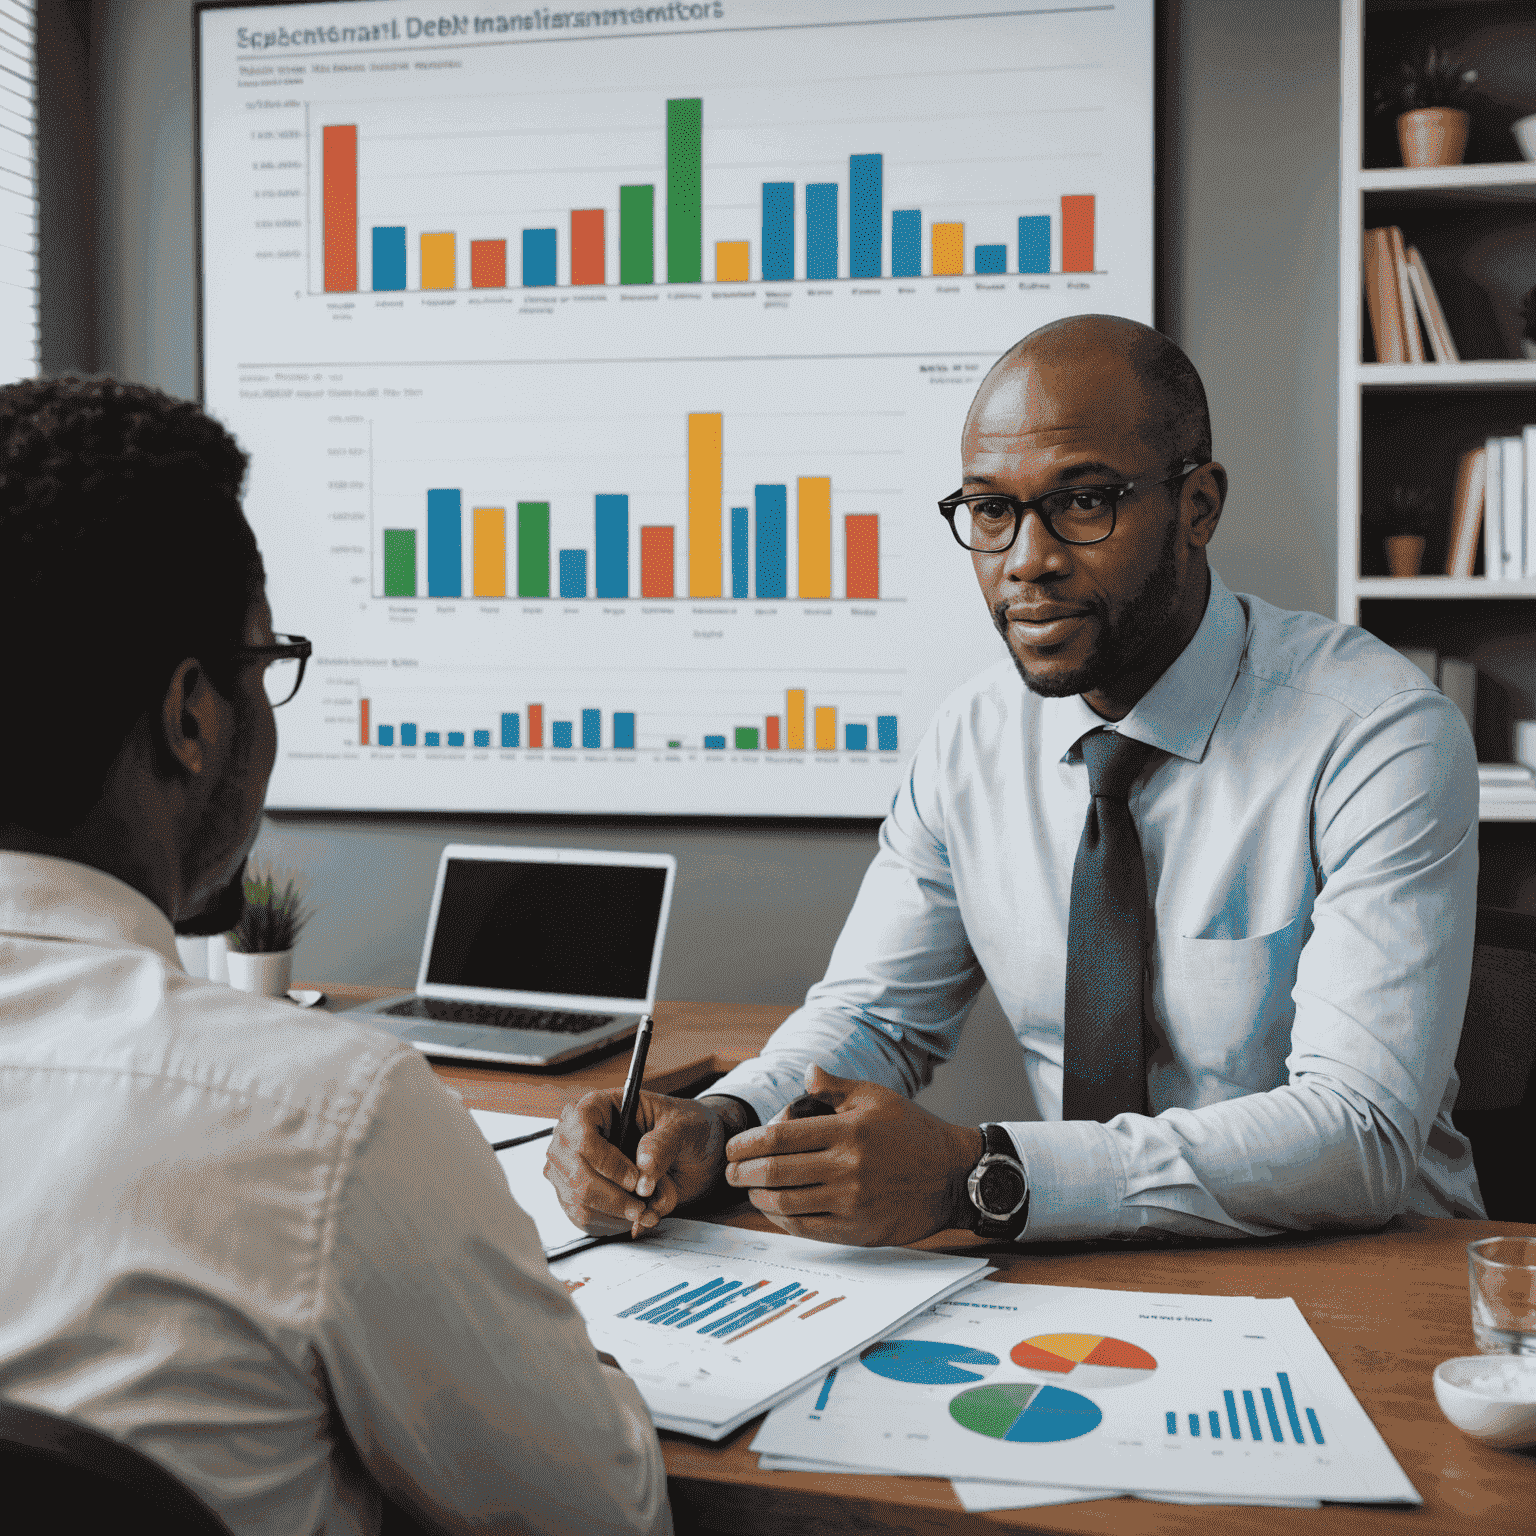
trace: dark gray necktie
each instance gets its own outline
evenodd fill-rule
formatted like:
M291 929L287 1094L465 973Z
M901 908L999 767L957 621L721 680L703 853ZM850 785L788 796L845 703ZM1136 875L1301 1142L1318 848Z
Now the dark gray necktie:
M1099 730L1083 738L1082 747L1092 795L1074 866L1069 923L1064 1022L1063 1119L1106 1122L1121 1112L1144 1112L1147 1103L1143 1035L1143 977L1147 886L1143 853L1127 802L1130 785L1156 748L1117 733Z

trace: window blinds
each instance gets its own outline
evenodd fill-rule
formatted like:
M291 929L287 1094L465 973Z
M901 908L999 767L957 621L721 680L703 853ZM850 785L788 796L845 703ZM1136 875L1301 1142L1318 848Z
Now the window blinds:
M37 375L39 364L38 217L36 154L35 0L0 0L0 383Z

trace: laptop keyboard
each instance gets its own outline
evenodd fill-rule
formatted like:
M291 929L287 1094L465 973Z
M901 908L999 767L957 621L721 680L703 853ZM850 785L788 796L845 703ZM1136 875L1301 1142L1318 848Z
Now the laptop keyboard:
M613 1022L613 1015L551 1011L417 997L412 997L381 1011L391 1016L422 1018L444 1023L526 1030L573 1035L587 1033Z

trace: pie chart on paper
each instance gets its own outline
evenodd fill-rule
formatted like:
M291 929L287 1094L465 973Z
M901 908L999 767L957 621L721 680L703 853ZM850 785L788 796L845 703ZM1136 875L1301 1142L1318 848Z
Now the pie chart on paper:
M875 1374L889 1379L916 1385L957 1385L981 1380L1000 1364L998 1355L959 1344L909 1339L877 1342L861 1354L862 1363Z
M1137 1345L1112 1337L1093 1334L1063 1333L1036 1336L1017 1344L1010 1353L1011 1361L1026 1370L1070 1378L1071 1387L1082 1390L1107 1389L1135 1385L1149 1378L1157 1368L1157 1359Z
M1015 1443L1053 1443L1074 1439L1095 1429L1102 1420L1102 1411L1087 1398L1061 1388L1024 1383L1003 1383L980 1386L960 1393L948 1404L951 1417L962 1427L990 1438Z

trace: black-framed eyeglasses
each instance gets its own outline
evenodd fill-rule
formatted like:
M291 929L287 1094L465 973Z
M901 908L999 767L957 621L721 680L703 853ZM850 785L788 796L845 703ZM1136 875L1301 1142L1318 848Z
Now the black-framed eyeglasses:
M306 637L289 634L278 634L273 645L239 647L229 653L231 660L240 663L265 662L263 683L272 707L279 707L292 699L302 683L307 663L313 651L312 642Z
M1155 481L1134 480L1117 484L1081 485L1064 487L1027 501L994 492L954 493L938 502L939 509L956 540L962 547L975 552L1004 553L1014 545L1025 516L1034 511L1057 540L1070 545L1089 545L1104 541L1115 531L1118 504L1138 491L1184 479L1202 465L1186 460L1178 472Z

